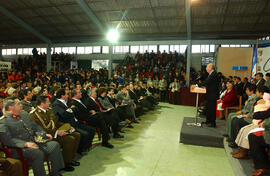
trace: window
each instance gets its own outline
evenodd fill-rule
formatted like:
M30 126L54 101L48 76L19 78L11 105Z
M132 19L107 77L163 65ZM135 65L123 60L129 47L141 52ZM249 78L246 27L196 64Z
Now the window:
M188 45L180 45L180 53L185 53L187 46Z
M157 45L149 45L149 52L150 52L154 51L152 52L157 53Z
M7 55L11 55L11 49L7 49Z
M113 49L113 53L128 53L129 51L129 46L114 46Z
M60 52L61 54L61 47L56 47L54 51L54 52L59 54Z
M200 45L192 45L192 53L200 53L201 52L200 47Z
M169 45L160 45L159 47L159 51L162 53L165 51L167 54L169 51Z
M62 50L63 53L68 53L69 49L68 51L68 47L63 47Z
M28 55L29 53L29 48L23 48L23 55Z
M101 53L101 46L94 46L93 49L93 53Z
M228 45L221 45L221 47L231 47Z
M2 49L2 55L7 55L7 50L6 49Z
M84 54L85 52L85 47L77 47L77 54Z
M18 55L22 55L23 53L23 48L18 48Z
M139 49L140 53L146 53L144 52L149 51L148 46L149 45L142 45L138 47L140 48Z
M69 47L68 50L69 50L68 53L71 54L75 54L76 48L77 47Z
M85 51L84 54L89 54L93 53L93 47L85 47Z
M211 54L213 52L215 52L215 45L210 45L210 50Z
M179 53L180 51L180 45L170 45L170 52L175 52L175 51Z
M109 60L92 60L92 68L96 70L98 70L102 68L108 68L108 66Z
M109 46L102 46L102 53L104 54L108 54L109 52Z
M241 47L250 47L250 45L241 45Z
M130 52L135 54L136 53L139 51L139 46L130 46Z
M201 53L209 53L209 45L202 45L200 46L201 48Z
M43 55L43 53L47 54L47 48L41 48L41 50L40 50Z

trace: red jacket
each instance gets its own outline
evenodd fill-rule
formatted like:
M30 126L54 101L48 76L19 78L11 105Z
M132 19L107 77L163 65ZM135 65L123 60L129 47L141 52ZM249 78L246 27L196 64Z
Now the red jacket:
M235 89L232 89L232 90L228 92L228 90L226 90L225 94L221 99L223 103L222 106L222 108L230 107L236 105L238 100L237 95L237 91L236 93Z

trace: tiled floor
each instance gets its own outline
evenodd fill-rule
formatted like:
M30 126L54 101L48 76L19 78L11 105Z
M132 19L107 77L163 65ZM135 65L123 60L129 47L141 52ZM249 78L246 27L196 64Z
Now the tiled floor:
M190 117L194 116L195 108L191 107L170 105L165 103L160 103L159 108L144 115L140 124L136 124L134 129L126 129L125 138L120 140L111 140L111 143L115 145L114 149L107 149L99 146L95 148L85 156L80 159L81 166L77 167L75 171L70 173L63 173L64 176L88 176L92 175L99 176L233 176L234 174L224 149L194 146L185 145L179 143L180 130L183 117Z

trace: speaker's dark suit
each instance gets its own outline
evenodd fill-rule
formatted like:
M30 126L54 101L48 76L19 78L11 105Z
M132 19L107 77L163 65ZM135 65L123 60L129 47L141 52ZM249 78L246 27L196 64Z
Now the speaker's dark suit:
M56 117L58 118L58 120L64 123L68 123L73 127L79 132L81 136L80 143L78 150L78 152L81 152L86 150L90 148L95 134L95 129L91 127L80 123L76 117L74 113L74 107L72 110L73 112L69 112L66 110L71 109L70 106L67 106L63 103L57 99L52 105L52 108Z
M77 108L74 108L74 113L78 120L86 121L88 124L88 125L100 128L100 131L102 135L102 139L103 143L107 143L110 137L109 136L109 132L106 125L104 118L97 113L98 114L92 115L91 115L89 111L85 105L84 105L82 101L80 102L76 100L73 99L71 102L71 104L75 106Z
M204 84L206 88L206 122L209 123L215 123L216 117L216 102L219 96L219 91L218 87L219 83L219 78L216 72L217 71L213 71L207 78Z

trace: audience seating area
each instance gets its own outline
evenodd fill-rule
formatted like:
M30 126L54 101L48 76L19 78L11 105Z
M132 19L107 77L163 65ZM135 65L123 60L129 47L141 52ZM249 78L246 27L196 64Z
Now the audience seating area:
M67 123L58 113L55 104L56 101L63 101L68 109L65 111L75 114L71 117L79 120L75 120L77 124L90 127L94 129L98 135L98 139L102 142L102 146L110 148L114 147L104 139L104 135L109 132L109 138L125 138L122 134L124 128L133 128L132 124L140 122L141 115L149 111L154 110L159 101L177 105L195 106L196 98L196 94L190 93L190 89L185 84L185 73L186 61L183 55L176 53L147 52L145 53L137 53L134 59L128 55L113 71L113 76L108 78L108 69L95 70L91 69L87 70L66 70L62 72L44 72L43 68L36 68L36 66L43 67L40 60L45 54L39 55L35 53L33 60L21 59L17 63L13 63L13 71L2 72L0 80L0 100L4 102L4 108L2 105L0 113L5 115L6 111L10 112L6 103L17 99L21 100L23 110L31 114L34 109L40 107L42 102L41 97L48 97L57 120ZM225 132L224 136L228 137L230 147L238 147L238 152L231 155L240 160L248 156L248 149L242 147L238 139L243 136L237 136L242 133L241 128L252 123L253 116L260 114L260 122L256 121L256 127L260 127L259 123L266 121L268 117L269 107L264 103L270 101L269 96L263 96L269 94L269 87L255 84L263 79L263 75L257 74L256 80L253 84L246 81L241 83L241 78L237 77L226 77L219 72L221 100L227 89L226 82L233 84L233 90L237 91L238 100L233 100L236 106L228 107L218 113L224 114L224 120L232 127ZM74 108L74 104L68 104L75 100L79 102L87 109L87 117L93 116L97 113L104 120L105 126L97 125L81 118L81 111L78 111L79 116L77 116ZM203 83L207 77L204 72L196 72L191 68L190 84L198 82ZM28 170L29 164L22 156L22 151L17 148L18 155L23 164L23 172L25 176L28 175ZM241 122L240 129L236 129L234 120L239 119L244 120L248 114L252 114L249 118L251 118L251 122ZM249 101L251 97L256 95L258 98L248 110L245 101ZM205 113L204 106L205 98L202 93L199 97L202 113ZM5 146L8 148L2 148L7 157L12 157L10 152L13 146ZM72 171L74 164L65 163L64 171ZM264 173L269 168L255 168L257 173L259 169ZM79 153L91 151L91 147L77 153ZM49 162L49 158L46 158L49 167L49 173L51 169ZM54 57L69 57L59 54ZM232 118L233 111L238 111L236 115ZM1 136L6 134L0 132L0 139L2 140ZM19 69L18 65L23 65L22 69ZM258 104L263 111L257 109ZM34 65L29 69L30 62ZM235 117L242 114L243 118L238 117ZM269 77L267 77L267 84L270 80ZM5 145L6 141L0 141ZM265 99L261 102L259 99ZM124 122L125 125L119 125ZM64 90L64 94L60 93ZM233 129L233 133L229 132ZM90 143L92 147L92 141Z

